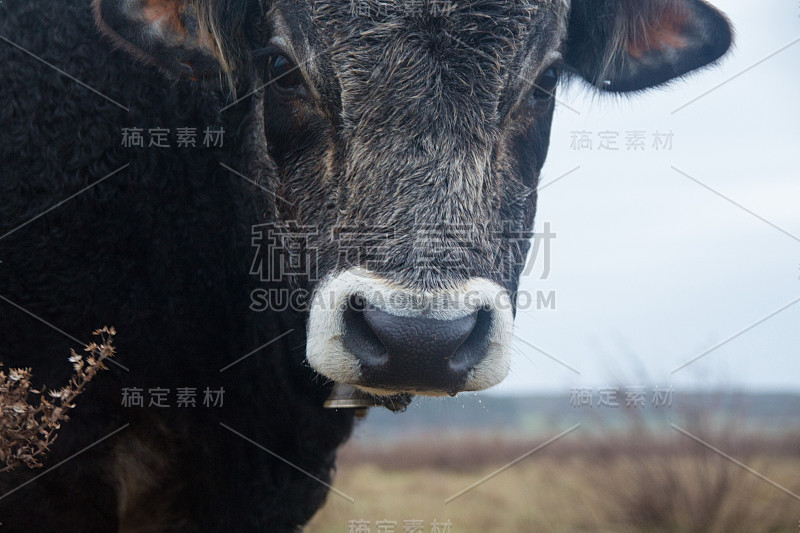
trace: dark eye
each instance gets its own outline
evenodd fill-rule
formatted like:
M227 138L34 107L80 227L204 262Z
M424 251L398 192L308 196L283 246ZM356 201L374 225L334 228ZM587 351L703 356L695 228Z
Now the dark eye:
M550 68L540 76L535 83L531 95L531 104L544 103L548 102L554 98L554 94L558 81L558 75L555 68Z
M283 54L277 54L270 57L268 73L270 83L276 90L287 92L296 91L303 87L303 80L301 72L297 64Z

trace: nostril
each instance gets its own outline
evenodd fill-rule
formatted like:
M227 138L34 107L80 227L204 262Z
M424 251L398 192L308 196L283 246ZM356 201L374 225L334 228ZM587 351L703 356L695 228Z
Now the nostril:
M422 316L401 316L388 313L371 305L363 298L356 296L350 298L343 315L344 327L342 341L344 347L359 361L360 371L363 379L374 386L448 391L461 390L471 371L488 353L493 312L483 309L458 318L444 320Z
M364 318L364 311L367 307L366 303L361 296L352 296L349 301L343 316L345 331L343 342L346 348L360 360L370 367L378 367L384 365L388 362L389 356L387 349Z
M470 370L486 356L489 347L491 323L492 322L491 311L484 308L477 312L475 324L469 335L459 347L449 361L449 367L452 372L465 372Z

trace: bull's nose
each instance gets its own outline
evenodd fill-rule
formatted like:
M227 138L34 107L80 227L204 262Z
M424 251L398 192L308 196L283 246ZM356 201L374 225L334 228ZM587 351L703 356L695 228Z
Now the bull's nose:
M469 376L470 370L486 356L489 345L491 318L489 311L480 310L454 320L441 320L424 316L396 316L371 306L365 306L356 300L344 315L344 345L359 361L362 374L366 381L379 387L394 389L428 389L455 393L462 389Z

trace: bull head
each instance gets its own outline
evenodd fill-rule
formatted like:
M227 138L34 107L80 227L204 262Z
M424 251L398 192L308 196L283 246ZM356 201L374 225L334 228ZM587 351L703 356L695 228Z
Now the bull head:
M323 376L381 396L412 392L433 395L486 388L501 382L508 372L515 300L535 213L539 172L545 160L558 81L578 76L601 92L633 92L656 86L718 60L731 45L731 29L722 14L701 0L324 0L263 2L239 0L95 0L96 17L102 30L124 49L174 76L227 80L240 94L248 95L252 149L245 167L278 198L268 208L272 223L316 228L297 254L315 253L315 272L292 276L286 284L308 291L306 359ZM347 234L349 254L342 254L341 233Z

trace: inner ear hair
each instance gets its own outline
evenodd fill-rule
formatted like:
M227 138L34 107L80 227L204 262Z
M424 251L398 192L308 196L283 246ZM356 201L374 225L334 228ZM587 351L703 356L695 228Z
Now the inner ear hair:
M191 11L185 17L189 20L196 17L193 6L186 4L179 0L139 0L144 4L141 13L146 24L155 26L166 35L178 36L182 39L185 38L186 30L182 16L187 9Z
M638 91L663 84L716 61L729 49L732 41L732 30L725 16L703 0L573 0L569 21L569 32L565 49L565 61L578 71L583 79L603 91L618 92Z
M613 24L598 73L597 80L599 88L611 88L614 84L612 80L619 72L624 71L630 62L640 60L648 53L664 52L671 48L677 50L685 49L690 43L685 30L692 20L692 11L686 0L613 0Z
M611 54L617 54L623 51L632 57L639 58L649 51L660 51L666 48L684 49L688 44L688 39L683 30L691 20L692 12L683 1L668 0L656 2L643 2L643 7L639 7L634 17L618 17L611 49Z
M96 23L101 31L118 46L140 61L156 65L173 75L197 79L212 76L229 71L231 67L221 46L221 40L212 15L210 0L197 0L191 3L186 0L92 0Z

